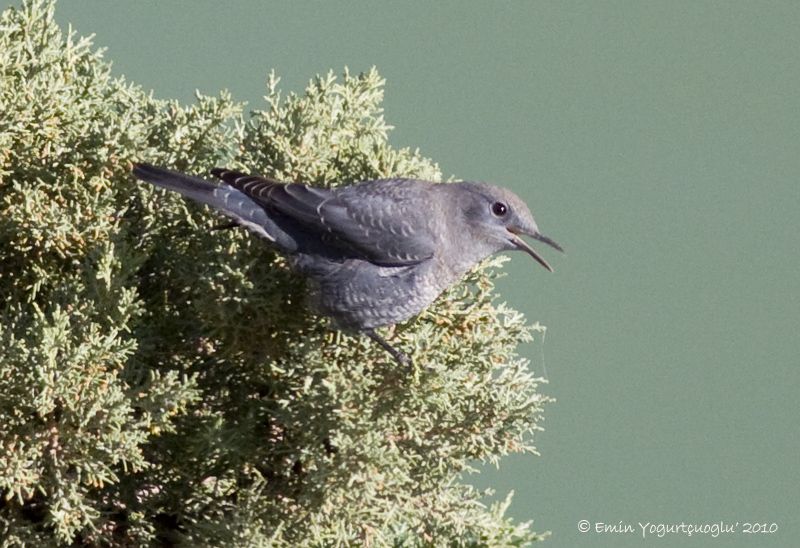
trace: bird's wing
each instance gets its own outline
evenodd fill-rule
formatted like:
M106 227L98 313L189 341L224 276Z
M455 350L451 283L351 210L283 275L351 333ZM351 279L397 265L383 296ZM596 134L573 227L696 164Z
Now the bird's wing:
M286 183L265 177L248 175L240 172L218 168L213 168L211 173L227 184L242 192L261 205L279 212L304 224L309 225L319 224L319 216L317 209L321 204L335 196L330 189L317 188L298 183Z
M364 182L341 190L337 195L337 200L322 207L323 222L335 234L366 254L375 263L395 265L406 265L419 263L432 257L436 248L435 232L430 225L435 216L430 211L430 198L420 194L420 186L427 183L409 179L384 179Z
M275 180L217 168L211 172L224 182L242 192L269 210L274 210L295 220L312 229L334 236L334 243L356 252L373 262L384 265L406 265L418 263L432 257L435 247L435 242L428 227L429 218L420 211L421 204L412 202L418 180L398 179L369 181L340 189L321 189L298 183L283 183Z

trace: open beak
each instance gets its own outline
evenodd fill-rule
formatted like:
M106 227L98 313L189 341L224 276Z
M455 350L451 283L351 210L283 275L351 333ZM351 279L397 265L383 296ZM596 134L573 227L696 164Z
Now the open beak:
M530 255L545 268L552 273L553 269L549 264L541 255L518 235L518 233L509 229L510 236L510 240L517 249L524 251ZM538 233L530 234L531 237L544 243L562 252L563 252L563 248L553 240L537 232Z

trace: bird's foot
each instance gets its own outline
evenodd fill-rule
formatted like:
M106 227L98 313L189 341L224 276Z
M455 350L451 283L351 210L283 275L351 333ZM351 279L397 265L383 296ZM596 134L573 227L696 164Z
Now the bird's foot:
M391 345L371 328L363 331L366 335L381 346L385 350L401 365L409 369L409 371L413 371L413 361L410 356L398 350Z
M241 226L239 222L233 220L232 222L216 225L208 229L211 231L219 231L226 230L234 228Z

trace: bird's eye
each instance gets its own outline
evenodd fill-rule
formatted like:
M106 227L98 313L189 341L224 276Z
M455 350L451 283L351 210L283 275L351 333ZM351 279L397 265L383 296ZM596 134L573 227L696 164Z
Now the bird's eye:
M495 202L491 207L492 213L496 216L501 217L507 214L508 208L505 203L499 202Z

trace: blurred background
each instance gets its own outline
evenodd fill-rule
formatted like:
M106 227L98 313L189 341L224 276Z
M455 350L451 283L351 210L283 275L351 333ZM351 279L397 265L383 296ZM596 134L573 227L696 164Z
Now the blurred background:
M797 546L800 500L800 410L796 401L800 380L800 104L800 3L727 1L595 2L235 2L189 1L162 3L60 0L55 17L65 29L69 23L81 34L96 33L96 45L105 47L116 72L163 97L191 102L195 89L212 94L225 87L251 108L262 108L266 75L273 67L282 78L282 90L300 92L316 73L368 70L374 64L387 80L385 106L394 145L416 147L439 163L446 176L492 182L512 188L530 204L542 230L568 249L565 257L543 249L557 270L550 275L523 254L514 254L498 295L547 327L546 340L520 349L536 372L550 378L543 390L559 400L546 409L545 431L536 439L541 456L512 457L468 480L480 486L516 492L510 515L553 533L549 546ZM736 525L737 533L642 539L638 523L681 523ZM779 526L773 534L743 534L744 522ZM593 528L599 523L633 526L634 533L596 533ZM579 520L588 520L593 532L579 533Z

